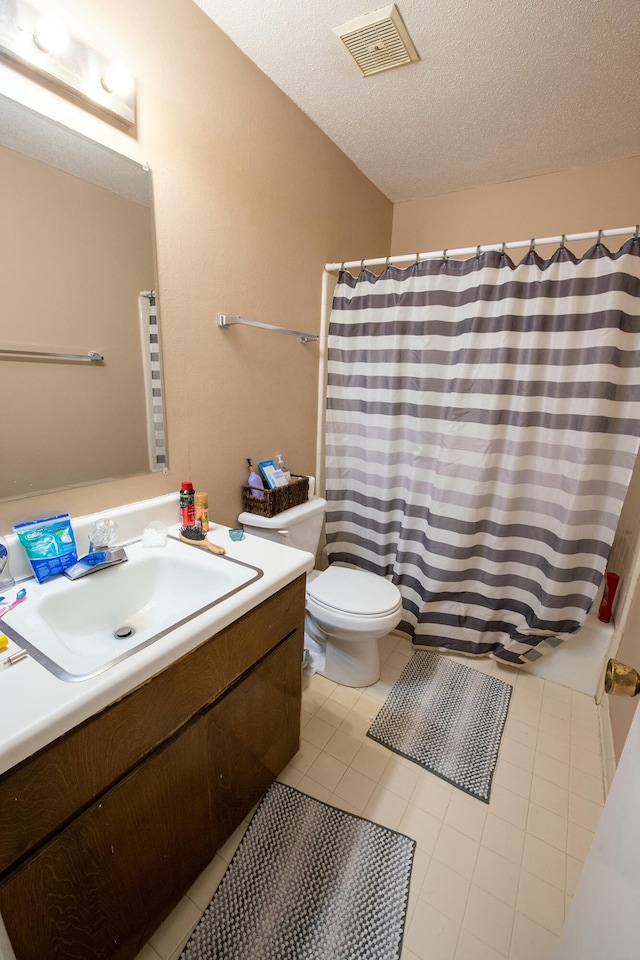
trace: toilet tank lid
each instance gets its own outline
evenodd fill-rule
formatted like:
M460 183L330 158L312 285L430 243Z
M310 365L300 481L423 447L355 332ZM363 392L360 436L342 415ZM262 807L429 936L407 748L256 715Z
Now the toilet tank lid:
M380 616L392 612L401 604L401 593L395 585L381 576L365 571L335 565L330 567L318 577L307 583L307 594L322 605L356 615Z
M320 497L315 497L302 504L291 508L271 517L266 517L259 514L254 514L246 511L241 513L238 518L239 523L246 527L278 530L287 528L326 510L327 501Z

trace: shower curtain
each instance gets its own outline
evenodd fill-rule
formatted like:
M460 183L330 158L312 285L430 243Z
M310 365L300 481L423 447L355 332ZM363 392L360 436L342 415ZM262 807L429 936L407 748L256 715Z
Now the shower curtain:
M580 628L601 582L638 448L640 407L640 243L636 238L613 253L599 242L578 260L564 245L545 261L532 248L518 265L503 253L486 251L469 260L423 260L404 270L389 266L379 277L364 269L357 278L341 270L335 294L329 332L326 442L327 538L330 562L344 562L385 576L398 585L404 601L400 628L418 645L494 657L517 665L536 659Z

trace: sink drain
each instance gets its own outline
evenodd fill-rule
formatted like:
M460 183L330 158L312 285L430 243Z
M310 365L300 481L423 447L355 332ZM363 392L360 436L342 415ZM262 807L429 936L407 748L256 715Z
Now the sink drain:
M124 626L114 631L114 639L127 639L131 637L135 634L135 629L130 626Z

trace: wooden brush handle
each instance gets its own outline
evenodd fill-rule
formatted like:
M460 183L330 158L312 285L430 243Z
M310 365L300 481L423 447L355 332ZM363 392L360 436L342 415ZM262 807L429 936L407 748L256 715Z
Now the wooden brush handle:
M225 555L226 551L222 546L217 545L205 538L205 540L198 542L198 545L208 548L211 552L217 555Z
M194 540L183 535L181 531L179 531L179 539L186 544L208 549L213 553L217 555L225 555L226 552L224 548L213 543L206 538L202 540Z

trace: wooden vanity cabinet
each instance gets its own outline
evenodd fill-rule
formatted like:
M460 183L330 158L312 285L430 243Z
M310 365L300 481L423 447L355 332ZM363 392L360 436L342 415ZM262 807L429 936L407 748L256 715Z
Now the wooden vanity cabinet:
M18 960L126 960L134 956L298 749L304 619L304 580L303 576L151 680L0 778L0 853L6 845L6 822L28 824L31 841L23 828L17 844L22 850L0 875L0 910ZM55 788L67 784L66 798L49 797L55 809L65 814L53 828L41 779L53 770ZM114 747L114 731L125 733L121 713L129 734L118 761L104 753ZM176 702L182 705L181 722L177 722ZM157 732L169 726L170 732L158 739Z

